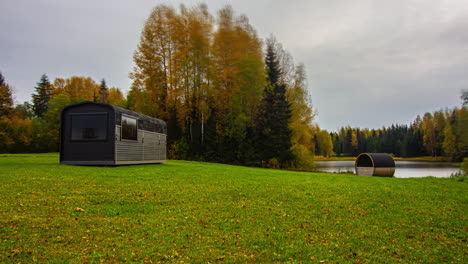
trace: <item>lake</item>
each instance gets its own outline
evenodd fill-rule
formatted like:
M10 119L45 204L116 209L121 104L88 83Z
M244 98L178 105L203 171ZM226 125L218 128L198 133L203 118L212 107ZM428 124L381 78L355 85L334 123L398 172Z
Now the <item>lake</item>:
M449 163L441 162L434 162L412 161L395 161L396 167L394 177L401 178L424 177L432 176L435 177L449 177L454 174L460 171L460 167L455 166ZM316 161L315 164L318 171L329 172L344 172L351 171L355 174L354 161Z

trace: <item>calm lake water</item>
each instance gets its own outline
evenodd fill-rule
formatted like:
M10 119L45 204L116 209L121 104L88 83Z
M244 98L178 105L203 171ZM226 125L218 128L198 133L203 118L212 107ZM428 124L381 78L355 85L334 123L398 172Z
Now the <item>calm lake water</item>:
M394 177L400 178L421 177L426 177L430 176L437 177L450 177L451 175L460 171L460 168L451 164L442 162L429 162L407 161L395 161L396 167ZM355 174L354 161L316 161L315 164L318 171L329 172L342 172L351 171Z

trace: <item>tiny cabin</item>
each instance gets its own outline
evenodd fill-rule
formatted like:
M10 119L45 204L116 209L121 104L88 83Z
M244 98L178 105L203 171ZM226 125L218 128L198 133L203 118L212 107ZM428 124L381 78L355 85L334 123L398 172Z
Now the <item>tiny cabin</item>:
M61 113L61 130L60 163L74 165L122 165L156 163L166 162L166 146L167 130L166 123L161 120L108 104L86 101L66 106Z
M393 177L395 170L395 163L393 159L389 154L385 153L361 153L357 158L355 162L355 169L357 175L366 176L376 176Z

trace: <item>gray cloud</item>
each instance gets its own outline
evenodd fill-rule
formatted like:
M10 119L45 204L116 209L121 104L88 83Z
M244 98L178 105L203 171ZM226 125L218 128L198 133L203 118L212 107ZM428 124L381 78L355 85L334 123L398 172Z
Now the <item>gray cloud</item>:
M459 104L459 96L461 89L467 87L466 73L468 54L465 28L468 28L466 9L450 9L444 12L431 6L411 5L412 2L398 2L392 1L391 6L366 6L372 11L360 6L361 11L349 11L349 17L327 22L329 33L320 35L328 38L312 42L310 49L304 42L297 47L300 55L294 57L303 57L307 66L314 103L319 109L319 124L329 129L335 129L339 126L346 125L365 127L378 127L395 123L409 123L419 114ZM345 11L332 11L339 14ZM347 21L350 25L341 25Z
M262 39L272 33L294 57L295 62L306 64L309 86L314 106L319 110L318 123L324 128L333 130L344 125L375 128L394 123L410 123L418 114L460 104L460 90L468 88L468 8L464 1L418 1L406 0L384 1L280 1L258 0L218 1L212 0L207 2L212 14L229 2L238 13L245 13ZM109 84L127 90L131 84L128 75L133 66L132 55L138 43L141 29L152 8L159 3L167 3L178 6L174 1L104 1L8 0L2 6L0 21L2 32L0 36L0 70L15 89L16 100L20 102L28 100L41 74L46 73L51 79L76 75L90 76L97 80L105 77ZM183 1L188 7L199 2L195 1Z

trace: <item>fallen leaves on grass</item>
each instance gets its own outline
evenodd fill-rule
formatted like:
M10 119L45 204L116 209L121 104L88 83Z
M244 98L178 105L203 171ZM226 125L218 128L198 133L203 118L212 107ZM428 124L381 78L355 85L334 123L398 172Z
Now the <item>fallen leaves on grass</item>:
M79 212L84 212L85 210L84 209L79 207L75 207L74 210L74 211Z

